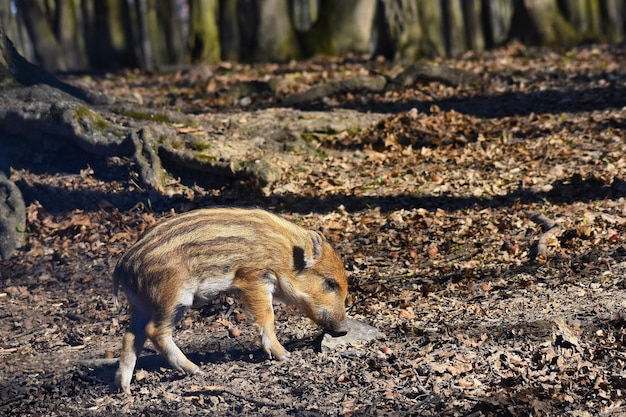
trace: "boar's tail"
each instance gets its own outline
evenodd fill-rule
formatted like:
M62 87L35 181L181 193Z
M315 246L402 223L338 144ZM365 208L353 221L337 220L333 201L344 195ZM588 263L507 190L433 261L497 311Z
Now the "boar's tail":
M119 271L116 269L113 274L113 298L114 304L119 310L120 306L118 297L119 281L120 283Z

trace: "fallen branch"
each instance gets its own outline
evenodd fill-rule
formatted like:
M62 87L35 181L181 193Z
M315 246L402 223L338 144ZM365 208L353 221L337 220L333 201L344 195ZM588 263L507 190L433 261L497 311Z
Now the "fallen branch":
M475 83L477 80L473 74L453 68L441 65L436 65L426 64L422 62L416 62L409 66L401 73L391 80L387 88L388 89L395 87L409 87L415 84L425 84L431 82L439 82L446 85L455 86L471 83Z
M416 84L425 84L431 82L437 82L453 86L477 82L477 78L471 73L441 65L434 65L418 62L411 65L393 79L381 74L377 74L370 77L357 77L330 81L313 87L307 91L287 97L282 104L289 106L305 104L337 94L346 93L355 93L363 91L375 92L410 87Z
M284 101L284 105L290 106L308 103L333 95L350 92L353 93L361 91L371 91L376 92L381 91L387 87L387 80L382 76L375 76L373 77L358 77L332 81L316 86L302 93L291 95Z
M548 247L555 247L559 246L558 236L561 234L561 228L552 220L542 214L532 213L528 213L529 219L541 227L543 233L540 236L531 246L530 251L530 255L531 259L541 262L545 262L548 257Z

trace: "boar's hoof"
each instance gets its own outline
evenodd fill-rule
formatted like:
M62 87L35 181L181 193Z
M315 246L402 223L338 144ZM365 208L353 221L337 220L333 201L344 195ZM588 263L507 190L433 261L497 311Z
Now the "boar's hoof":
M277 360L280 361L286 361L290 359L291 355L291 353L287 351L285 351L284 354L281 355L276 357Z

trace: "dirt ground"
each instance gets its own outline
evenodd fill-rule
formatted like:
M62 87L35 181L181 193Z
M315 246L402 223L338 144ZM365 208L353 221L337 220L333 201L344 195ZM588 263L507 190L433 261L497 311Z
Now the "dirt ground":
M120 157L97 158L70 146L18 144L12 152L12 178L20 188L27 203L27 244L12 259L0 262L0 415L90 416L289 415L300 416L626 416L626 49L592 45L561 51L510 46L506 49L435 61L475 74L482 82L466 86L447 86L437 83L380 92L347 92L305 105L294 112L346 109L384 113L383 121L353 131L310 138L320 151L286 170L281 180L262 191L252 180L225 180L211 189L186 178L175 178L165 196L140 188L132 160ZM113 305L111 274L117 260L144 229L166 215L214 205L263 207L327 235L342 257L350 278L349 315L384 331L386 339L325 350L320 347L321 331L291 308L278 307L277 336L293 354L288 362L267 361L249 321L234 299L226 294L205 308L188 312L174 336L181 349L207 372L204 376L186 377L171 369L149 344L140 359L130 395L116 393L112 384L127 314ZM398 74L401 65L352 58L266 65L221 65L213 68L149 76L131 72L100 77L75 77L68 80L117 97L139 97L144 105L216 116L280 106L281 94L302 91L320 81L371 73ZM242 80L277 80L282 89L277 95L263 90L235 100L221 93Z

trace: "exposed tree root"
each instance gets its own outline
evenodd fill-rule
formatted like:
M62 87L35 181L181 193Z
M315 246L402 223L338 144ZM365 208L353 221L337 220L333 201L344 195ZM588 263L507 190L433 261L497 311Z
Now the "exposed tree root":
M416 62L408 67L393 79L382 75L375 75L371 77L359 77L327 82L314 87L303 93L295 94L286 98L283 104L289 106L306 104L332 95L344 93L356 93L365 91L374 92L410 87L416 84L422 84L430 82L439 82L453 86L476 82L475 78L472 74L446 66L426 64L422 62Z

